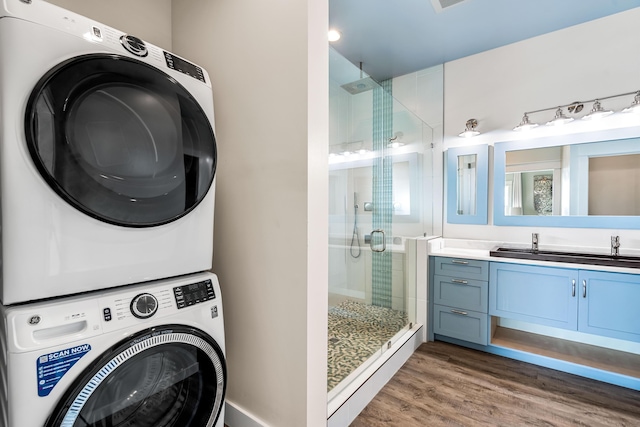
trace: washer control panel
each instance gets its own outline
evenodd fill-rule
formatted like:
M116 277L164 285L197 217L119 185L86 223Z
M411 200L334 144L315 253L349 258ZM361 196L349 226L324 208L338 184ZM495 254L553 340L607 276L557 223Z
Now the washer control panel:
M176 287L173 288L175 298L178 309L183 308L216 298L211 279L208 279L203 281L199 282Z
M152 316L157 312L158 308L158 302L157 298L153 295L149 293L143 293L138 295L133 298L130 305L130 309L133 315L138 318L143 319L148 318Z

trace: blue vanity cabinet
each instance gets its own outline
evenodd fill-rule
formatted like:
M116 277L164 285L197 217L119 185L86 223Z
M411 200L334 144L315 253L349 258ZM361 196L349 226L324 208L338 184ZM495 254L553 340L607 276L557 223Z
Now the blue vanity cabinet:
M490 269L489 304L489 315L514 319L538 324L572 330L576 330L578 321L578 305L577 298L578 290L579 270L519 264L492 262Z
M433 333L483 345L488 345L488 288L489 262L483 261L441 257L435 257L434 264L434 274L432 278L433 302Z
M581 270L579 279L579 305L578 330L582 332L601 335L619 339L640 342L640 275L620 273L589 271Z

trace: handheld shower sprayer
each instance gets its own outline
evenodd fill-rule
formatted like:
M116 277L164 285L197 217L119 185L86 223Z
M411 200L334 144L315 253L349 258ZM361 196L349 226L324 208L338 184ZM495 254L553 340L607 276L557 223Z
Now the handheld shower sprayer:
M361 248L359 238L359 233L357 225L358 206L357 199L357 194L358 193L354 192L354 225L353 229L351 242L350 247L350 255L354 258L358 258L361 254Z

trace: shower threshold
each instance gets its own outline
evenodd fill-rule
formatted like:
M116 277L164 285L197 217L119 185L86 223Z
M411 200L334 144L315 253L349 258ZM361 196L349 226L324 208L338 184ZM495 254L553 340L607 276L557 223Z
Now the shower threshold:
M405 328L397 333L392 339L393 344L387 349L386 347L375 354L344 379L328 393L328 426L332 425L331 418L342 419L347 416L350 423L375 396L378 392L391 378L422 342L420 331L423 325L418 324Z

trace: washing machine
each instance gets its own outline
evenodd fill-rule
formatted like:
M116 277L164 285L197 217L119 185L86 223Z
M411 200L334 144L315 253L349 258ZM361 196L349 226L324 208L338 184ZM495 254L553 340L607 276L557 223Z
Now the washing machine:
M5 305L89 291L209 270L212 264L215 173L217 160L211 83L207 72L197 65L145 41L40 0L2 0L0 8L0 228L2 247L0 301Z
M1 425L8 427L38 426L127 427L222 427L224 423L224 402L227 376L226 369L222 300L216 275L209 273L198 273L193 275L34 303L2 308L0 371L0 401L2 412Z

